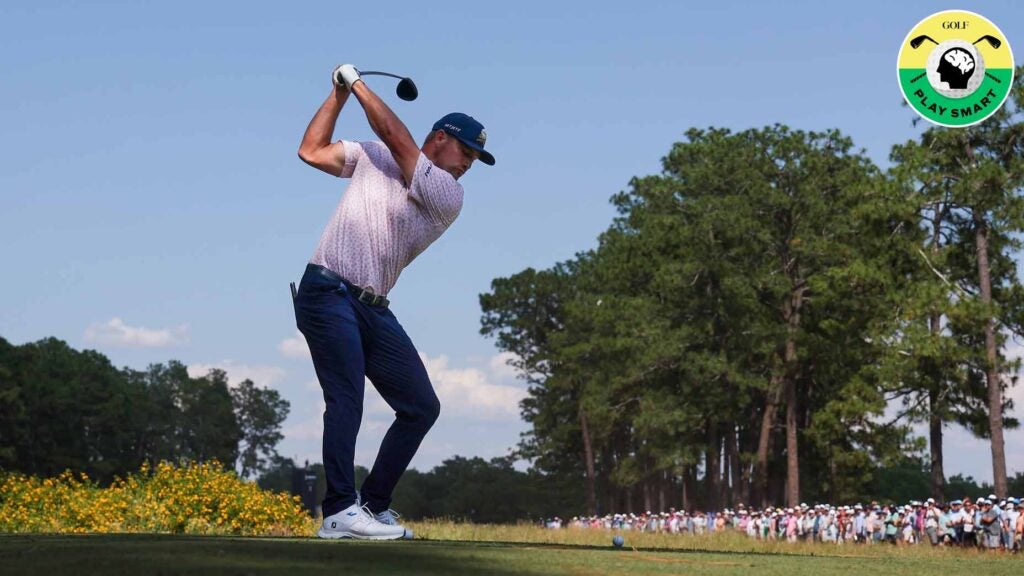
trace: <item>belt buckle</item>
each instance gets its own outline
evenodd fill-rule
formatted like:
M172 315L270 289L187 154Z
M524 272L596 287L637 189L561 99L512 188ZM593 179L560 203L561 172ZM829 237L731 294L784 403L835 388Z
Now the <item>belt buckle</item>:
M374 294L372 288L360 288L360 293L358 299L361 302L366 303L372 305L376 305L378 301L378 296Z

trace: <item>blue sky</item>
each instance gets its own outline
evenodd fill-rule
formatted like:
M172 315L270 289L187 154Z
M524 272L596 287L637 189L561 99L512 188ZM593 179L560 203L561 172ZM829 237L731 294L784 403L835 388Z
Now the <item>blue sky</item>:
M310 361L295 330L287 284L298 279L346 183L306 167L295 154L305 126L330 89L330 70L340 63L410 75L420 88L420 98L411 104L396 99L392 79L370 78L419 141L436 118L454 110L469 113L485 124L497 166L476 165L462 180L467 192L463 212L452 228L405 271L391 294L394 310L421 351L442 400L442 416L412 465L425 469L452 455L502 456L523 431L515 403L525 393L490 341L479 335L479 296L494 279L530 267L544 268L593 246L614 215L607 200L636 176L659 172L661 158L689 127L725 126L737 130L780 122L801 129L839 128L884 166L891 145L916 136L895 79L898 46L917 21L938 10L957 8L979 12L995 22L1015 47L1024 46L1020 7L1013 2L856 2L637 2L428 2L351 3L331 2L18 2L0 7L0 200L0 258L5 266L0 292L0 336L18 344L50 336L105 353L119 367L180 359L199 373L213 366L277 389L293 404L281 453L318 461L321 401ZM953 429L947 431L947 472L992 478L987 445ZM368 466L390 417L368 386L367 411L356 457ZM374 138L354 100L342 114L334 137L358 140ZM1010 470L1024 470L1024 432L1006 437Z

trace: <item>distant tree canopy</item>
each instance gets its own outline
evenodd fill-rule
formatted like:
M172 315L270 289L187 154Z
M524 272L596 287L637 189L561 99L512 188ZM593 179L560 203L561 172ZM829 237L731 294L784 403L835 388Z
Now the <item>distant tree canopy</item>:
M288 412L290 405L273 390L257 388L248 380L234 389L229 388L226 373L217 369L200 378L189 377L186 367L177 361L153 365L143 371L114 368L106 357L92 350L77 351L54 337L15 347L0 337L0 468L48 477L66 470L82 472L103 482L137 469L144 463L218 460L229 467L237 464L243 475L256 476L276 455L275 446L281 438L280 427Z
M534 521L581 510L583 495L576 484L545 476L531 470L521 471L514 468L509 458L495 458L488 461L478 457L469 458L454 456L429 471L408 470L394 491L392 507L408 519L444 518L482 523L504 523L520 521ZM259 480L260 487L280 491L292 491L291 478L296 465L291 459L278 458ZM310 465L305 470L317 476L315 502L321 502L326 489L323 466L317 463ZM366 467L355 466L356 486L360 485L368 474Z
M401 512L403 518L414 520L438 518L485 523L535 522L557 516L567 518L584 513L585 495L576 479L544 474L534 469L517 470L509 457L488 460L455 456L428 471L408 470L396 487L392 507ZM893 461L890 465L874 468L871 481L864 488L865 502L900 503L919 498L927 491L930 478L927 463L920 458L910 457ZM286 492L293 490L291 482L296 465L291 459L278 457L259 480L260 487ZM979 484L971 477L955 475L947 483L946 502L956 498L985 496L994 490L991 484ZM322 464L307 464L302 473L311 473L317 477L315 502L321 501L327 488ZM1024 493L1024 471L1010 480L1011 493ZM356 480L357 486L368 474L368 469L356 465Z
M1013 98L991 119L968 129L926 129L920 140L893 147L893 168L883 172L838 131L805 132L778 125L735 133L725 129L692 130L663 157L661 174L634 178L627 190L611 198L619 216L599 238L598 247L544 270L529 269L493 281L490 292L480 295L482 333L495 338L499 349L515 354L513 364L530 388L521 410L531 428L517 450L541 474L577 483L586 495L586 509L592 513L685 507L856 500L878 493L880 473L896 479L925 444L910 432L914 423L929 423L931 479L926 488L938 498L944 494L942 427L958 423L992 444L994 491L1004 497L1009 489L1001 430L1018 425L1004 391L1015 382L1018 365L1002 355L1008 336L1024 334L1024 291L1015 268L1024 224L1024 81L1018 72Z

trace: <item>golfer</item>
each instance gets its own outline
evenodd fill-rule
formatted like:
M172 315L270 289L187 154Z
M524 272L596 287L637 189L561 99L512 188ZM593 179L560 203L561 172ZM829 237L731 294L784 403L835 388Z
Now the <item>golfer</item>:
M334 88L307 127L298 154L304 162L329 174L352 179L324 231L294 299L297 326L306 338L325 400L323 454L327 488L322 506L324 519L318 535L323 538L394 539L410 536L389 508L394 488L439 414L439 403L417 350L389 307L388 295L404 268L453 224L463 205L463 188L457 181L477 159L492 166L495 158L484 149L486 137L482 124L462 113L447 114L436 123L420 149L402 122L360 78L356 68L346 63L333 71ZM357 493L354 480L354 449L361 420L366 377L397 415L386 434L370 473ZM382 142L331 141L338 114L351 94L359 101L373 130Z

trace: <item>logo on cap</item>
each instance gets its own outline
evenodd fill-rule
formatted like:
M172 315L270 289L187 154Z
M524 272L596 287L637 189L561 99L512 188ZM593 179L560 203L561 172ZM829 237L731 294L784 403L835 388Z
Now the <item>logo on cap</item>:
M484 164L494 165L494 157L484 149L487 137L484 127L472 117L462 113L449 113L433 124L433 130L442 130L454 136L467 146L479 151L479 158Z

